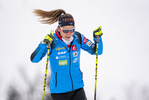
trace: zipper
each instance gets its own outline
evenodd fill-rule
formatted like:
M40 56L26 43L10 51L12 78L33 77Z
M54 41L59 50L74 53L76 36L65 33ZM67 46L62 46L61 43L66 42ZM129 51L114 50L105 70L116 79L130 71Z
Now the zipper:
M69 51L69 57L70 61L69 70L70 77L72 85L72 92L73 90L73 83L71 73L71 60L70 49Z
M56 82L55 83L55 87L57 87L57 71L55 77Z

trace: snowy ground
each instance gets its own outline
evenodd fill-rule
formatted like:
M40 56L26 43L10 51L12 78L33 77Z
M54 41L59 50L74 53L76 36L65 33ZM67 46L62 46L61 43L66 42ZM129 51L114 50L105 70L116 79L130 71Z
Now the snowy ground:
M37 87L35 89L39 91L33 95L39 96L42 89L42 85L44 74L46 58L44 58L39 64L34 64L30 62L30 55L34 50L37 46L40 41L44 38L44 36L50 32L50 29L54 29L57 27L57 23L50 26L39 23L36 16L31 12L35 9L40 9L49 11L55 9L63 9L74 16L76 24L76 30L82 33L88 38L92 40L92 31L100 25L102 25L104 34L103 37L104 50L103 55L99 56L98 77L98 83L97 98L101 100L148 100L149 94L149 78L148 80L149 72L149 65L148 61L149 57L149 34L148 30L149 22L149 0L77 0L73 1L65 0L0 0L0 89L0 100L6 100L8 89L7 89L10 85L14 87L22 93L26 93L28 90L30 85ZM94 82L95 60L95 56L92 56L82 50L81 61L81 69L84 73L85 90L88 98L88 100L92 100L94 93Z

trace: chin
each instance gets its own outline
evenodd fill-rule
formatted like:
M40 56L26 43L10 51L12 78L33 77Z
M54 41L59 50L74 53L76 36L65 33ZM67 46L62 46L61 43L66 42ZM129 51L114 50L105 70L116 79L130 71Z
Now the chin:
M69 39L70 41L71 36L70 38L66 37L67 42Z

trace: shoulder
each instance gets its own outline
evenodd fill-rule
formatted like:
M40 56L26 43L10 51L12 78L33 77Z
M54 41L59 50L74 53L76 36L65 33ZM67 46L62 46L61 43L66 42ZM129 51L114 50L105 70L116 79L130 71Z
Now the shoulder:
M75 31L73 36L75 37L73 38L77 38L81 39L81 33L77 31Z
M74 39L78 41L79 43L80 44L81 44L82 38L82 36L80 32L76 31L75 31L73 35Z

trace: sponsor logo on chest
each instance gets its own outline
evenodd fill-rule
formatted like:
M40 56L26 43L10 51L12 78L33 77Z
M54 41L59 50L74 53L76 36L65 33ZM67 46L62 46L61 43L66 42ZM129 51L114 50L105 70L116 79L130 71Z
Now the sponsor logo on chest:
M67 63L68 65L67 60L59 60L59 66L67 65Z
M58 55L65 54L66 54L66 51L62 51L64 52L58 52Z
M79 58L75 58L73 61L73 63L76 63L78 59Z
M78 52L76 51L77 52L73 52L73 57L74 57L78 56Z
M72 45L72 47L71 45L72 51L76 51L77 49L76 45Z
M64 47L59 47L55 49L58 50L58 51L66 48Z

